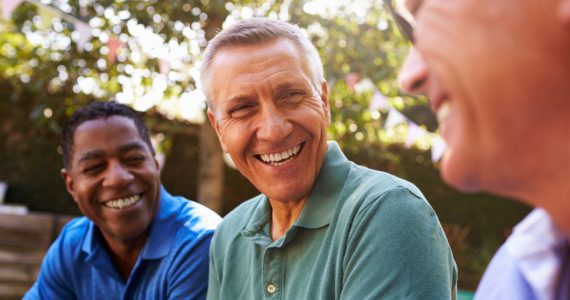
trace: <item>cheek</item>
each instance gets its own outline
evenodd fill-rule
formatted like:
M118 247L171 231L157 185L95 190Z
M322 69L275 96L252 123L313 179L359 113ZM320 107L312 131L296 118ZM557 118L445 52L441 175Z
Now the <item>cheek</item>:
M310 120L310 123L319 124L328 124L330 120L329 121L329 116L328 103L324 103L321 98L315 98L305 102L301 105L297 107L291 112L291 116L294 118L306 120Z
M224 144L228 153L232 156L239 155L239 152L244 151L246 147L252 133L253 128L252 124L248 124L251 122L240 121L238 122L234 122L227 124L222 125L220 128L220 137Z
M132 172L136 177L140 177L141 178L148 184L157 187L160 183L160 171L153 165L149 165L147 169L142 172L138 174L136 173L138 172Z
M78 190L76 195L74 196L74 200L76 203L78 208L81 212L84 215L91 219L94 217L93 212L95 209L92 204L91 198L91 194L87 191L83 190Z
M74 190L74 194L73 194L75 202L83 202L90 197L91 197L91 192L93 184L88 180L80 180L75 182Z

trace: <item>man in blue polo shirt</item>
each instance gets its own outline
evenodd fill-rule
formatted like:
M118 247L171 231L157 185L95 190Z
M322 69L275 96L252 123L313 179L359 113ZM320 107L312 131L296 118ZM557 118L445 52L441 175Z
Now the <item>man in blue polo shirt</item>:
M206 296L208 273L208 251L214 230L220 220L219 216L207 208L183 198L170 195L160 184L159 169L146 126L138 114L126 106L113 102L94 102L76 112L64 127L62 143L64 167L61 172L69 192L85 217L76 218L67 225L49 250L42 264L38 280L23 299L202 299Z

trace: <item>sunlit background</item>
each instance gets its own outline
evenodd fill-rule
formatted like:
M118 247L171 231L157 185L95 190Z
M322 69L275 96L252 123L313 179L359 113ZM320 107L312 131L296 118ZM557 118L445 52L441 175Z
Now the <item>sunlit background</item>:
M72 1L0 0L2 12L0 26L0 180L8 184L5 203L25 210L67 214L78 214L58 174L61 167L58 143L63 123L76 109L93 100L116 100L144 113L163 164L162 181L169 191L206 204L223 215L241 202L256 194L256 190L231 167L231 161L224 158L215 134L205 119L206 101L198 86L201 54L207 43L219 30L239 20L259 15L284 20L300 25L321 53L330 92L332 115L329 138L337 140L349 158L358 163L403 177L418 185L427 197L444 225L460 270L460 288L473 290L490 258L515 223L528 211L526 207L484 194L464 195L451 189L440 181L436 163L445 148L437 133L437 125L424 97L410 97L399 90L396 80L398 69L410 46L402 37L380 1L281 0L267 1L170 0L136 1L110 0L105 1L77 0Z

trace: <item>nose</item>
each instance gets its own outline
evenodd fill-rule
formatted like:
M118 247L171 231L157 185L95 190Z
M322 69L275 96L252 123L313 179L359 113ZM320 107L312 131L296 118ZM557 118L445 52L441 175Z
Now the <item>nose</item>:
M106 175L104 179L103 185L107 187L121 188L130 183L134 179L134 175L118 161L114 162L109 162L108 169Z
M262 107L261 116L257 125L257 138L262 141L272 142L273 143L283 141L285 137L292 133L293 129L293 125L289 119L289 115L284 111L273 104L269 104Z
M428 78L428 69L420 53L413 46L408 54L403 65L398 78L399 83L402 89L407 92L413 94L423 94L427 92Z

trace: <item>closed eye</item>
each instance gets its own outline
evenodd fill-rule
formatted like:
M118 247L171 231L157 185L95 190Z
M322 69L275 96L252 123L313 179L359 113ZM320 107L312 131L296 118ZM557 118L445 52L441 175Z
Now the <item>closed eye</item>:
M256 107L258 106L252 103L246 103L237 106L231 109L229 112L230 117L235 118L239 118L244 117L250 114Z
M278 98L278 100L283 101L292 102L296 102L302 99L305 95L306 94L302 91L298 90L291 90L281 94Z
M82 172L83 173L90 175L92 174L96 174L104 169L104 164L94 164L96 165L91 165L84 168Z
M133 165L135 165L144 162L146 159L146 157L142 155L137 155L135 156L127 157L126 160L127 163Z

